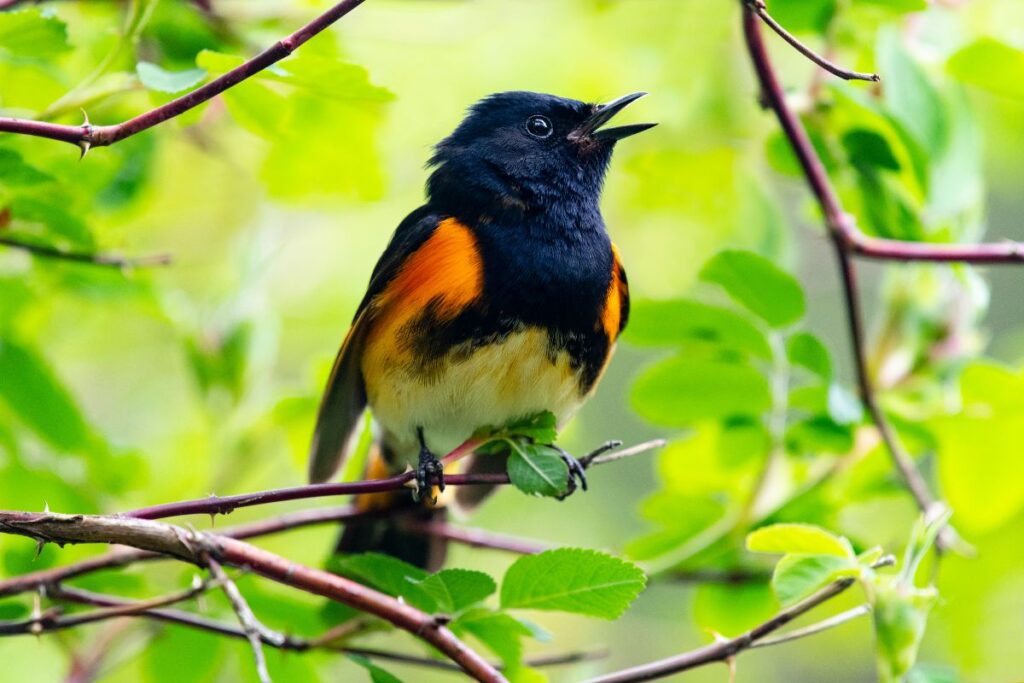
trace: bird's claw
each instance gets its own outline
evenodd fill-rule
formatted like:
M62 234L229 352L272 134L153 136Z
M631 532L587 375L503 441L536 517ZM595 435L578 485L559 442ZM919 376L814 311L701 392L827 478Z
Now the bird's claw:
M433 492L433 486L437 486L439 490L443 492L445 488L443 464L438 460L434 454L427 449L423 449L420 453L418 466L416 472L417 488L414 492L414 500L420 501L425 495L431 503L436 502Z
M571 495L576 491L578 487L585 491L587 490L587 481L585 468L581 461L563 449L553 446L567 466L568 470L567 489L565 493L558 497L559 500L563 500Z

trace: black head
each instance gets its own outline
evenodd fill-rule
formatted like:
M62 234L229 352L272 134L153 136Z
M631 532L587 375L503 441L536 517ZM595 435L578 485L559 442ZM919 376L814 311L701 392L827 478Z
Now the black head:
M619 140L649 128L656 124L638 124L613 128L602 128L617 112L646 93L634 93L602 106L540 93L516 91L494 94L473 105L465 118L452 134L436 146L430 165L436 167L428 182L429 201L440 209L470 219L484 218L493 219L544 211L562 202L597 204L603 181L615 143Z

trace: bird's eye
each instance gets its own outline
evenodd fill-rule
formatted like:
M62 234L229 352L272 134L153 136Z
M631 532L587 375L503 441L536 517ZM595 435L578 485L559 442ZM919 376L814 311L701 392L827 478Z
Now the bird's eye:
M551 122L547 117L540 115L533 115L528 118L526 122L526 129L528 133L537 138L547 138L553 133L553 126Z

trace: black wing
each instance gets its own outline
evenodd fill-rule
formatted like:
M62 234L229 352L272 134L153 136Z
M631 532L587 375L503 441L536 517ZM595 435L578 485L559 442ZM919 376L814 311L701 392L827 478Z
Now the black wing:
M361 362L371 320L370 303L398 273L405 262L437 229L441 216L426 205L411 213L397 228L390 242L374 268L367 291L355 314L352 326L336 358L320 407L311 447L308 471L309 480L313 483L326 481L334 475L347 457L354 441L353 437L368 402L361 370Z

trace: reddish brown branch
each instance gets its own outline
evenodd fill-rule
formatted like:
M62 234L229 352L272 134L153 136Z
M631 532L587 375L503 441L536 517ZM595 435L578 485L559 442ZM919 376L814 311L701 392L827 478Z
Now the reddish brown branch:
M77 126L57 124L48 122L0 117L0 131L46 138L75 144L82 148L83 153L92 147L107 146L148 129L186 112L256 74L293 53L297 48L359 6L365 0L343 0L293 33L244 63L194 90L163 105L118 124L102 126L94 126L87 122Z
M865 335L857 292L855 265L851 255L858 250L854 247L853 236L860 234L844 211L822 163L798 117L788 106L784 92L777 78L762 37L759 15L747 0L741 0L743 8L743 24L747 47L761 87L764 100L775 114L800 164L808 184L820 206L838 258L844 291L845 306L850 329L860 395L908 489L923 512L929 512L936 503L926 483L881 408L867 367ZM914 245L915 253L924 253L930 245L890 242L891 248ZM956 541L953 531L946 531L943 545L947 547Z
M223 563L243 568L273 581L334 600L387 621L434 646L476 680L502 683L506 679L492 666L467 646L435 618L400 601L343 577L307 567L235 539L200 534L167 524L146 520L102 516L64 515L46 513L0 512L0 532L26 536L39 542L68 543L103 543L123 545L167 555L202 566L207 555Z

